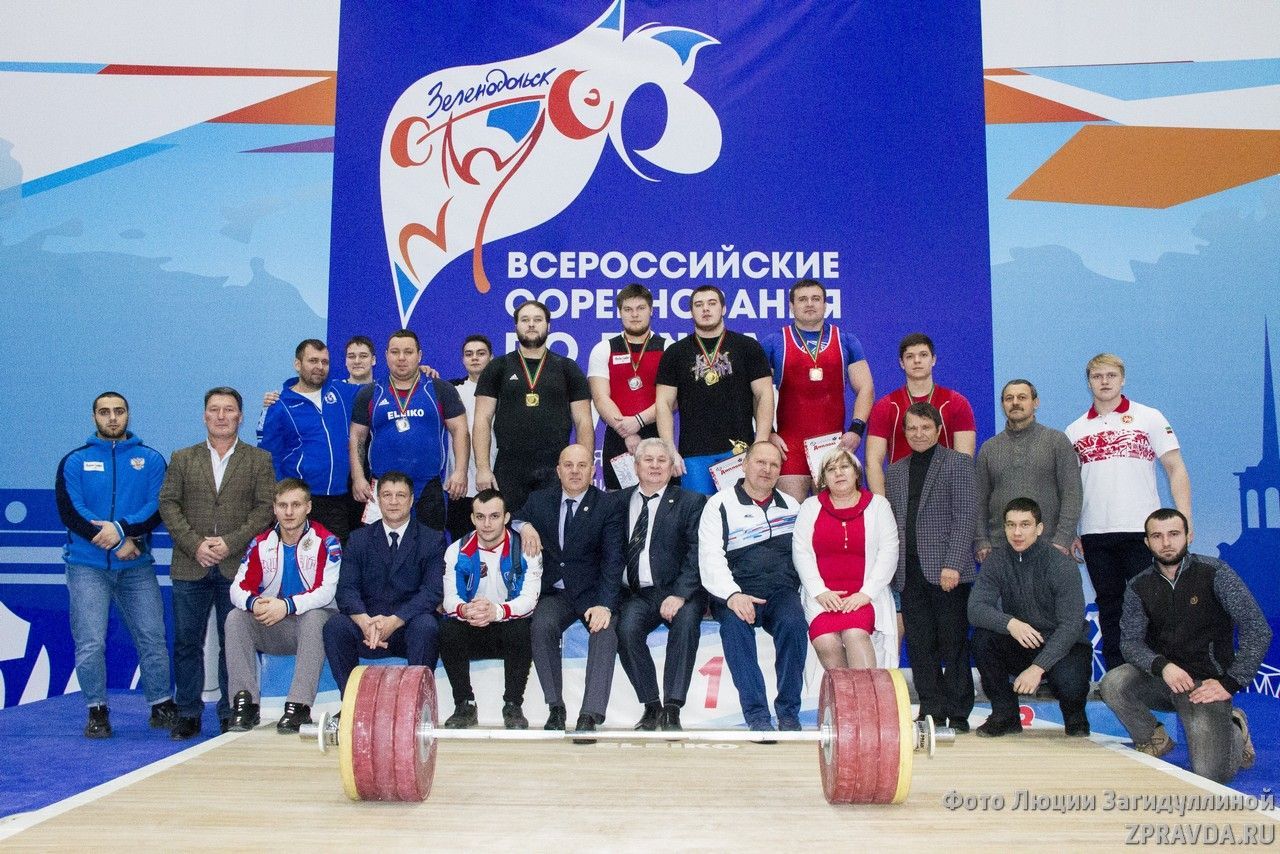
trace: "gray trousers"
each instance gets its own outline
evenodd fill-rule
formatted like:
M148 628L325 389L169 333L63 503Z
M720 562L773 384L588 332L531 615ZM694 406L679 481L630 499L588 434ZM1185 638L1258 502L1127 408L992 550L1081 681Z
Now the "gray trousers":
M563 633L575 622L582 619L566 596L553 593L545 595L540 599L533 614L531 627L533 660L542 690L549 706L563 705L562 646ZM618 649L615 618L606 629L590 634L581 714L590 714L602 721L606 714Z
M1225 783L1235 776L1240 766L1243 749L1243 736L1232 720L1232 703L1228 700L1206 703L1191 703L1187 693L1174 693L1162 679L1126 663L1107 672L1099 686L1101 697L1128 732L1135 744L1150 742L1158 722L1150 709L1176 712L1185 732L1194 773L1220 783Z
M259 702L260 690L259 652L275 655L295 655L295 669L287 701L311 706L314 702L325 659L323 627L334 611L329 609L313 609L300 614L288 615L272 626L264 626L255 619L252 613L236 608L228 614L225 626L225 657L228 673L228 688L232 698L241 690L249 691L255 703Z

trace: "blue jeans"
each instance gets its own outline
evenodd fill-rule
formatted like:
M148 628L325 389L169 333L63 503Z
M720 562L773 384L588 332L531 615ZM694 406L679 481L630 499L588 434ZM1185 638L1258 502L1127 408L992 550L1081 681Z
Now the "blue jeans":
M763 675L758 662L754 628L761 627L773 638L776 655L777 698L774 704L780 725L793 724L799 720L802 684L808 641L808 627L798 593L794 591L781 591L769 596L766 605L756 605L756 621L754 625L747 624L722 602L713 600L712 614L719 623L723 651L748 727L763 728L772 725Z
M221 694L217 707L219 720L227 720L231 715L225 653L225 624L227 615L233 607L229 597L231 581L223 576L218 567L214 565L203 578L193 581L173 580L175 700L181 716L200 718L203 710L204 666L204 647L210 608L216 609L216 622L219 639L219 686Z
M107 674L105 653L110 605L114 601L133 639L139 655L140 679L144 694L149 705L161 702L171 697L170 665L165 632L163 603L154 567L149 565L113 570L68 563L66 570L69 598L71 630L75 644L75 669L82 693L88 706L107 704Z

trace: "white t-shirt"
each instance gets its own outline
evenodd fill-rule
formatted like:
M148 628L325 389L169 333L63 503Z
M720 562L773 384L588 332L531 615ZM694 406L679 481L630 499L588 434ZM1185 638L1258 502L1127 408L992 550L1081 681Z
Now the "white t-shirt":
M1114 411L1101 416L1092 408L1066 428L1066 433L1080 458L1083 489L1083 505L1080 523L1081 534L1143 531L1147 516L1161 506L1157 485L1156 460L1180 446L1173 430L1161 412L1123 397Z
M470 434L474 426L475 398L477 383L469 378L461 384L455 387L465 407L468 432ZM478 491L476 480L476 466L474 452L472 452L468 467L468 478L467 497L474 497ZM490 459L491 463L496 457L497 452L496 443L496 437L491 431L491 440ZM454 460L451 441L448 453L448 469L452 470Z
M609 367L609 359L611 355L611 348L609 340L600 340L592 349L589 355L587 376L602 378L607 380L610 376Z

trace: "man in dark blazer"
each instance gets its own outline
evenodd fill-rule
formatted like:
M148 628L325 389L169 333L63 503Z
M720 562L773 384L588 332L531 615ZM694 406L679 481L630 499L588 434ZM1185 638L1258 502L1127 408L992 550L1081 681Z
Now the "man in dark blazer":
M674 451L663 438L645 438L635 448L635 463L639 484L615 494L624 525L624 564L617 632L622 666L645 710L636 730L680 731L680 710L685 702L698 650L702 617L709 603L700 581L698 558L698 527L706 496L669 484L673 471ZM664 622L668 627L662 694L660 698L654 662L647 644L648 634Z
M522 536L526 553L542 553L542 593L532 618L532 648L535 667L550 710L545 730L564 729L567 717L563 696L561 643L563 634L575 621L581 621L590 632L582 708L574 728L579 731L594 730L605 718L617 651L617 636L612 613L617 606L623 566L622 556L623 536L618 501L591 484L594 468L593 454L581 445L571 444L561 452L556 469L560 484L531 493L513 524Z
M910 405L903 419L911 454L890 465L886 473L886 494L897 520L901 545L894 587L900 591L908 657L920 703L920 718L930 715L939 726L945 722L958 732L967 732L975 694L971 670L968 637L967 601L976 575L973 556L976 498L974 463L970 457L937 444L942 421L937 409L925 402Z
M444 534L412 518L414 491L412 482L406 474L390 470L377 480L377 500L383 519L353 531L345 548L336 599L339 612L328 618L323 631L326 658L341 694L361 658L405 657L409 664L435 668L438 655L438 610L443 598Z
M178 716L170 735L175 740L186 740L201 733L204 678L204 643L210 608L215 608L220 647L224 639L225 618L232 609L229 591L248 543L272 521L275 478L270 453L238 441L238 431L242 422L242 397L233 387L215 387L204 394L207 440L173 452L159 498L159 511L173 541L171 569L174 628L174 667ZM220 652L218 714L224 733L231 715L225 658Z

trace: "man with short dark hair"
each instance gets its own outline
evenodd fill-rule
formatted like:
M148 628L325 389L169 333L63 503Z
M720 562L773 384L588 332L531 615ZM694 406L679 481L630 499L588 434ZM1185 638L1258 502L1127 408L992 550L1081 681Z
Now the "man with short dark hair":
M348 374L343 383L357 388L373 382L372 370L377 363L372 340L362 335L355 335L348 340L344 348L345 364Z
M259 723L259 653L295 656L294 674L276 730L280 734L297 733L301 725L312 721L310 715L324 662L323 627L334 610L332 604L338 583L342 552L338 538L311 517L312 497L305 481L287 477L276 484L273 506L276 524L251 541L229 593L234 609L228 614L225 629L229 689L233 695L229 731L247 731Z
M978 575L968 602L968 617L975 630L971 640L973 657L993 713L976 731L979 736L994 737L1022 731L1017 694L1034 694L1043 678L1051 685L1062 712L1066 736L1089 736L1090 728L1085 709L1092 670L1092 651L1084 618L1084 599L1079 569L1073 559L1041 537L1045 530L1039 505L1028 497L1010 499L1004 511L1004 541L993 549Z
M387 471L377 480L377 498L383 518L353 532L345 549L336 597L339 612L329 616L323 630L325 654L340 692L344 692L349 676L362 658L405 657L409 664L434 668L437 662L438 624L437 608L441 605L444 549L441 534L413 518L414 487L410 478L400 471Z
M480 334L471 334L464 339L461 355L465 376L450 381L457 391L462 401L466 414L468 434L473 431L475 411L475 396L480 376L492 359L492 345L487 336ZM475 456L473 452L468 461L467 475L468 481L465 495L448 503L447 530L451 540L458 540L474 530L471 515L473 499L477 492ZM491 457L496 453L496 443L491 439ZM451 457L451 465L455 462Z
M169 658L164 625L164 608L150 547L150 534L160 523L158 495L165 476L165 459L128 430L130 406L122 394L104 391L91 404L96 429L82 446L65 455L58 466L55 491L60 518L68 530L64 547L70 623L75 646L75 672L89 712L84 736L103 739L112 735L107 703L106 641L110 608L114 601L137 647L141 688L151 708L150 725L156 728L170 728L177 718L177 708L172 699Z
M353 405L349 439L350 468L353 494L357 501L367 501L374 495L359 459L361 447L367 439L370 468L374 480L391 470L405 473L417 488L415 508L417 519L436 531L443 532L446 525L446 492L450 498L461 498L466 490L466 467L470 452L465 409L456 389L446 381L422 376L421 350L416 332L402 328L389 337L386 353L389 377L387 383L374 383L361 389ZM448 456L447 442L452 446L454 466L442 484Z
M230 586L249 541L266 527L271 518L275 480L272 459L267 451L238 442L238 432L242 422L242 397L235 389L223 386L210 389L205 395L204 419L208 435L206 441L174 451L159 498L159 510L173 541L171 569L174 622L174 669L179 716L171 731L171 738L182 741L200 734L204 683L204 644L210 609L214 608L220 647L225 648L225 620L231 609ZM231 714L225 656L220 651L218 716L225 732Z
M521 535L508 527L511 518L500 492L488 488L477 493L472 504L474 532L453 543L446 551L444 577L444 613L440 629L440 655L452 689L455 709L443 725L447 728L468 728L478 724L478 713L470 677L471 660L499 658L504 664L503 723L507 729L526 729L529 725L522 708L532 657L530 618L539 599L541 579L541 557L523 555Z
M569 445L571 437L594 458L594 427L591 416L590 391L585 375L574 361L554 352L546 345L550 331L550 313L544 303L528 299L513 312L519 347L503 356L492 359L477 382L473 438L477 488L499 488L515 513L534 489L551 487L557 482L556 468L561 451ZM490 459L491 442L496 440L497 460Z
M641 439L657 437L655 382L659 363L666 345L666 339L653 333L651 326L653 297L648 287L632 282L617 293L616 301L623 328L622 334L598 342L589 355L587 376L596 408L606 425L602 453L604 478L607 489L616 490L621 486L611 461L622 454L633 453Z
M868 486L873 492L885 494L884 467L910 455L913 450L905 432L905 414L911 405L918 402L928 403L939 412L941 419L936 443L973 458L976 446L976 424L970 402L957 391L937 385L934 381L933 372L937 359L932 338L922 333L913 333L904 337L899 344L899 359L906 378L906 384L876 400L868 421L866 443L866 475Z
M758 441L749 448L744 463L745 476L740 482L713 495L705 505L699 520L698 555L701 582L712 598L712 614L719 623L724 654L749 730L773 731L765 684L757 657L755 629L761 627L772 636L776 653L777 692L774 706L779 730L799 730L800 699L806 655L808 626L799 595L800 581L792 560L792 538L799 502L776 488L782 462L780 449L767 441Z
M1007 420L1005 430L983 443L976 460L977 505L979 514L975 544L977 559L984 562L994 544L1002 544L1005 531L1004 513L1008 502L1016 498L1027 497L1036 500L1050 544L1065 555L1070 555L1080 513L1082 495L1079 460L1070 441L1063 432L1041 424L1035 419L1039 401L1037 389L1028 379L1014 379L1005 384L1001 394L1001 404Z
M306 339L296 346L294 368L298 377L283 384L278 404L264 409L258 430L258 445L271 454L277 479L296 478L307 484L312 508L309 513L328 531L344 541L350 529L348 484L351 470L348 436L351 413L348 401L339 384L330 380L328 347L317 339Z
M967 732L975 697L968 643L967 604L975 572L972 548L976 506L973 463L968 456L939 444L943 420L937 409L927 402L916 402L906 409L903 421L911 455L889 465L884 490L898 523L900 548L894 588L900 592L907 650L922 717L930 716L940 725L944 722L959 732Z
M1239 576L1221 560L1187 552L1191 539L1186 517L1179 511L1164 507L1151 513L1145 521L1146 541L1155 563L1128 582L1124 599L1121 646L1126 663L1109 670L1099 687L1103 699L1129 733L1135 749L1159 758L1173 750L1175 744L1149 710L1175 711L1186 735L1193 772L1222 784L1228 782L1240 768L1251 768L1256 757L1244 711L1233 707L1232 696L1251 685L1272 640L1272 630L1254 598Z
M793 323L761 342L770 361L777 397L777 431L770 439L785 453L779 488L802 502L812 491L812 479L804 440L840 432L840 446L853 453L860 446L875 396L872 376L861 343L854 335L825 322L827 303L825 286L815 279L802 279L790 288L790 301ZM851 419L846 421L845 393L846 381L856 394Z
M712 284L695 288L689 300L695 331L666 349L658 366L656 404L659 435L678 448L674 471L682 477L681 486L711 496L716 490L710 467L746 450L753 442L767 441L772 431L774 415L774 391L768 358L757 340L725 328L726 303L723 292ZM674 413L680 411L680 432L678 444L675 440Z

